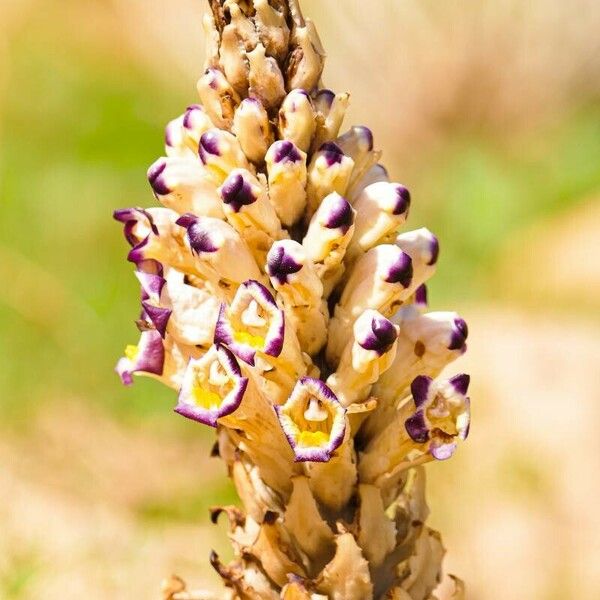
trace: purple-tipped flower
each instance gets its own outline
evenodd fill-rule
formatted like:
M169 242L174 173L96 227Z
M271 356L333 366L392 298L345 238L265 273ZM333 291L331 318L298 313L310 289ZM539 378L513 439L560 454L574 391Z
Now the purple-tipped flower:
M427 444L427 450L436 460L444 460L452 456L457 446L457 440L465 440L469 432L470 416L470 400L467 396L470 377L465 374L461 374L444 381L435 381L429 377L421 375L415 378L410 386L416 410L405 422L406 431L414 442L421 444Z
M369 320L368 327L363 327L359 329L359 336L355 338L357 342L363 349L375 352L379 355L386 353L392 346L395 342L398 336L398 327L390 321L375 311L365 311L368 313L375 313L369 316ZM357 331L357 327L361 319L358 319L354 329Z
M414 289L426 281L434 274L439 254L439 243L437 237L426 228L422 228L417 230L404 233L397 236L395 241L396 245L411 257L413 266L413 285Z
M316 94L314 99L314 103L317 110L323 115L327 115L332 106L336 96L332 90L328 89L320 89Z
M243 377L235 356L224 346L217 344L212 346L206 354L198 359L191 359L185 372L175 411L188 418L213 427L217 426L218 419L234 412L240 405L246 391L248 379Z
M250 169L249 163L241 147L238 139L230 132L219 129L210 129L205 132L201 136L198 148L198 152L201 162L217 184L222 184L232 170L238 168Z
M125 385L131 385L133 382L133 374L144 374L160 376L163 372L165 360L165 351L162 336L157 330L148 330L142 332L138 345L128 345L125 350L125 356L120 359L116 366L116 371Z
M450 343L448 347L449 350L461 350L461 352L466 351L466 342L468 335L468 327L466 321L459 317L454 319Z
M147 178L156 197L166 195L171 192L170 188L166 186L165 180L162 176L167 166L167 162L165 158L160 158L151 165L147 173Z
M285 323L283 311L279 309L272 295L263 285L256 281L250 279L240 286L230 306L222 304L215 332L215 342L227 345L238 358L251 365L255 365L255 357L257 352L276 357L280 355L283 348L285 329Z
M273 163L293 162L292 163L301 161L302 157L298 149L295 144L287 140L283 140L274 143L271 148Z
M134 247L145 241L151 233L158 235L159 233L152 216L146 209L137 207L135 208L129 208L114 210L113 215L114 219L124 224L124 235L129 244Z
M267 256L267 263L266 270L271 279L275 280L279 285L283 285L289 282L290 276L299 272L304 266L292 253L289 248L290 243L286 244L287 240L282 242L276 242L272 247Z
M374 142L372 131L367 126L353 126L349 131L345 133L336 140L336 145L346 154L353 157L360 152L368 152L373 150Z
M176 222L176 224L187 229L187 237L192 251L199 255L205 253L213 253L219 250L222 242L221 238L217 233L212 231L205 220L197 217L191 213L187 213L179 218Z
M344 153L340 147L333 142L326 142L319 148L319 152L329 167L341 163L344 157Z
M164 271L163 267L157 260L147 260L139 263L135 272L136 277L140 283L142 291L142 300L151 300L155 302L159 301L161 293L165 284Z
M242 172L236 171L231 174L225 181L223 185L220 189L221 196L224 203L228 205L234 212L239 212L243 207L255 203L258 198L253 191L251 183L245 180Z
M324 208L323 217L325 227L332 229L339 229L345 234L354 223L356 213L346 199L336 194L332 194L324 200L323 204Z
M415 291L414 297L414 301L415 305L420 309L418 310L424 311L428 306L428 289L426 285L422 283Z
M399 283L405 288L409 287L412 281L413 272L412 261L411 257L407 253L402 252L393 263L389 265L388 272L384 280L389 283Z
M343 443L346 429L345 410L329 387L321 380L303 376L297 383L285 404L275 407L279 421L295 456L295 461L328 462L335 450Z
M157 306L148 300L144 300L142 303L143 310L148 319L153 325L164 340L165 337L168 323L172 313L171 309L164 307Z

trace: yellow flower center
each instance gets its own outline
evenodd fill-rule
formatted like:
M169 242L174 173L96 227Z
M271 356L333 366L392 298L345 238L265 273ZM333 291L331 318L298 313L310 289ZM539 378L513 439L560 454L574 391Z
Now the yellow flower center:
M131 361L135 361L137 357L139 350L138 346L137 345L133 345L129 344L131 345L127 345L124 352L126 357Z
M242 331L234 333L234 338L236 342L247 345L253 348L259 349L263 348L265 343L265 339L261 336L251 334L247 332Z
M195 385L193 388L192 392L194 400L197 406L209 410L219 408L222 400L220 396L216 393L203 387Z
M298 438L298 444L301 446L309 446L307 447L321 446L327 443L329 439L328 435L321 431L317 431L313 432L309 431L300 431Z

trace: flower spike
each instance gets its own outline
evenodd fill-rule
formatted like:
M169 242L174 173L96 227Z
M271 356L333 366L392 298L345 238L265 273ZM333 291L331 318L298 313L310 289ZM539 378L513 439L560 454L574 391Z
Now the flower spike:
M116 368L124 383L131 384L134 375L148 375L178 392L177 413L217 429L213 454L223 459L244 508L215 509L228 515L235 559L227 566L213 553L210 561L227 586L227 597L275 600L316 600L433 599L444 594L435 588L441 577L444 550L439 535L425 525L424 463L449 458L469 431L468 375L437 381L443 369L465 352L469 328L455 312L427 312L427 282L437 269L439 242L428 229L404 230L413 199L407 189L389 177L369 126L344 124L350 94L326 88L321 80L325 54L313 23L302 15L300 0L210 0L203 21L207 59L197 85L200 101L169 122L165 131L165 155L151 165L146 176L159 207L117 210L141 290L140 343L129 347ZM204 597L173 577L162 592L164 596ZM453 600L464 598L464 586L456 584Z

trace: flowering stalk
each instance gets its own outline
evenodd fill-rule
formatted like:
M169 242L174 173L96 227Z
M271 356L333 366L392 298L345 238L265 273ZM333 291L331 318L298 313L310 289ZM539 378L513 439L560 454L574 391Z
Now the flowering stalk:
M297 0L209 0L211 10L205 19L208 61L197 86L200 101L166 125L165 154L148 169L148 181L162 207L117 210L114 217L122 223L141 290L140 343L128 346L116 369L124 384L130 385L137 374L156 378L177 391L176 413L216 430L216 451L226 464L243 506L213 508L212 521L226 515L235 559L224 565L214 552L209 560L225 582L227 599L348 600L432 600L441 577L444 551L439 534L426 526L424 464L449 459L469 433L468 375L439 378L443 369L466 351L467 325L455 312L427 312L426 281L436 272L439 242L426 228L403 232L412 199L405 186L390 181L369 128L360 125L340 132L350 95L321 87L324 53L313 23L302 15ZM211 597L189 589L175 576L163 584L164 599L177 600ZM454 600L464 598L464 585L455 578Z

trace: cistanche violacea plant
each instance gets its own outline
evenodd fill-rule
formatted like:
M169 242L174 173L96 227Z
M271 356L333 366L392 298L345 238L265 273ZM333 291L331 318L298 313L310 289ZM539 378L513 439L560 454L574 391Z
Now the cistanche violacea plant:
M119 361L116 369L125 385L132 383L134 374L154 377L178 392L176 413L216 429L215 453L224 461L244 507L214 508L212 518L226 515L236 559L225 565L214 552L209 560L224 580L227 599L431 600L441 579L444 550L439 534L427 526L424 464L450 458L469 430L468 374L439 379L442 369L466 351L467 325L455 312L427 312L426 282L435 272L439 249L437 238L426 229L403 232L412 200L405 186L391 182L367 127L356 126L339 133L350 96L322 87L324 53L313 23L302 15L297 0L209 0L211 10L205 18L208 63L197 85L200 101L166 126L166 155L151 166L147 176L160 207L116 210L114 217L122 223L141 290L140 340ZM172 578L164 584L164 598L174 600L209 597ZM463 584L454 577L454 600L464 598Z

